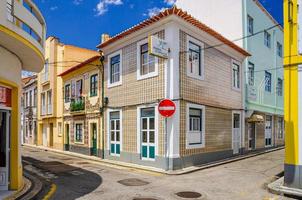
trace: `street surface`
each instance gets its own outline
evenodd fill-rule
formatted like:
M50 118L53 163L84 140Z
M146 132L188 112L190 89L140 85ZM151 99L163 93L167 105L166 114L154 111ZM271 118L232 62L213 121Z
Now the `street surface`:
M184 199L176 196L177 192L189 191L201 193L202 197L197 199L222 200L248 200L291 199L270 194L266 189L266 186L275 176L283 171L283 166L284 150L281 150L239 161L184 175L176 175L172 176L132 169L101 164L96 162L36 149L26 147L22 147L23 160L25 169L34 173L38 174L56 185L57 190L51 200L70 200L74 199L89 200L131 200L135 199L140 200L163 200Z

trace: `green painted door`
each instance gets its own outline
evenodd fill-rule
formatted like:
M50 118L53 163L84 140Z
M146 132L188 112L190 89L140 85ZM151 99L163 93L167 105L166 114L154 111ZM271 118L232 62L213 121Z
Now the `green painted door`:
M97 125L98 124L94 123L92 125L92 155L97 156Z
M142 154L141 152L142 159L152 160L155 159L155 109L153 108L146 108L141 110L141 137L142 145L141 143L142 150L141 148Z
M65 127L65 136L66 134L65 148L66 151L69 151L70 146L69 148L70 142L69 144L70 138L70 134L69 136L70 133L69 124L66 124Z

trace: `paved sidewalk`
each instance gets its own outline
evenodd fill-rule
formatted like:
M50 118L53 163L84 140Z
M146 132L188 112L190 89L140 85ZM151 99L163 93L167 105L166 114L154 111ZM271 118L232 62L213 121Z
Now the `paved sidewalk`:
M0 200L12 200L16 199L20 197L29 191L32 185L31 181L28 178L24 177L23 178L23 183L20 189L16 191L0 191Z
M276 175L283 171L283 166L284 150L280 150L238 161L198 171L188 174L173 176L162 174L127 168L113 168L109 165L107 166L97 162L72 156L60 154L52 152L23 147L23 156L31 158L47 163L59 162L69 166L78 168L75 172L63 177L64 182L59 182L61 173L55 173L56 169L50 168L56 176L51 176L50 179L58 184L58 190L52 200L60 200L60 196L62 192L70 194L69 196L64 196L64 200L71 200L70 196L74 193L81 200L132 200L136 198L151 198L159 200L168 200L181 199L174 194L184 191L199 192L206 200L280 200L290 199L269 193L267 189L267 184L274 180ZM95 188L92 190L88 188L90 192L71 189L74 186L86 184L86 177L96 178L99 176L101 180L98 185L87 185ZM59 186L67 181L69 185ZM94 181L90 183L98 183ZM45 173L49 176L51 174Z
M119 167L125 167L148 171L170 175L180 175L190 173L201 170L229 163L234 162L241 160L268 153L280 150L285 148L283 147L274 148L263 151L258 151L236 156L211 163L203 164L205 165L187 167L179 170L169 171L165 171L165 170L152 167L146 166L130 163L123 162L110 160L106 159L102 159L98 157L90 156L85 155L67 151L63 151L50 148L46 147L24 144L23 146L31 148L35 148L49 151L72 156L85 159L99 162L105 165L107 165Z

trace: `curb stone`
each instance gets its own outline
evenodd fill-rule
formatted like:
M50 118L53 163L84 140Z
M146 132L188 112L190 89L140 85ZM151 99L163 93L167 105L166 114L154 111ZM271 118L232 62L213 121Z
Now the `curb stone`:
M23 177L23 180L22 187L18 190L12 194L4 198L4 200L13 200L17 199L21 196L25 194L25 193L29 191L32 185L32 182L28 179L25 177Z
M269 184L268 183L268 188L269 192L274 193L272 194L283 195L289 195L297 197L300 199L302 198L302 191L301 189L291 188L284 186L284 177L281 177L275 181Z
M253 157L280 150L284 149L284 146L270 149L264 151L252 152L247 154L241 155L210 163L198 166L194 166L186 168L179 170L171 171L167 171L152 167L144 166L136 164L126 163L118 161L112 161L107 159L103 159L80 154L72 152L68 152L51 148L38 146L33 145L23 144L24 147L30 147L28 148L38 149L60 154L63 155L71 156L97 162L104 165L114 166L119 167L123 167L131 169L143 170L146 171L153 172L165 175L181 175L191 173L197 171L206 169L230 163Z

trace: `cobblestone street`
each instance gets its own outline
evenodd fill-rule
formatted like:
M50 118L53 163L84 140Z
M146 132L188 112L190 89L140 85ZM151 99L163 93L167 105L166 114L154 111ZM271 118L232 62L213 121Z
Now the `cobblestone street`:
M271 194L266 190L266 184L270 182L275 176L283 171L283 162L284 150L277 151L235 162L184 175L169 176L155 173L113 166L104 165L100 163L50 152L24 147L23 148L23 157L27 164L25 169L37 172L57 185L57 190L52 199L82 199L91 200L104 199L109 200L124 199L128 200L135 199L182 199L175 194L186 191L198 192L203 196L195 199L201 199L228 200L233 200L284 199L289 199Z

